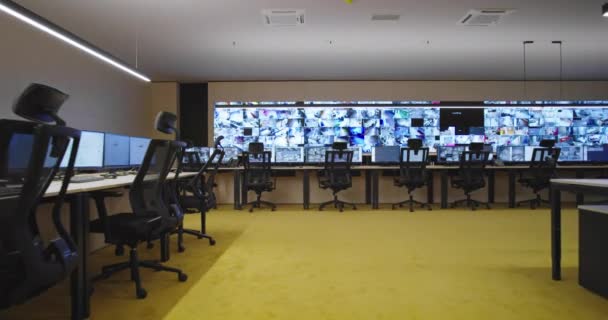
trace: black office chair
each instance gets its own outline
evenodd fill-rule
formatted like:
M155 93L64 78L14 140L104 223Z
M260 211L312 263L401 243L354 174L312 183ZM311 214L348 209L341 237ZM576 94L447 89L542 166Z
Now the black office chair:
M249 145L248 152L243 152L244 170L244 186L247 191L251 190L255 192L257 196L256 200L248 203L245 205L251 205L249 212L253 212L253 208L259 208L263 205L269 206L273 212L276 210L276 205L270 202L261 200L261 194L264 192L269 192L275 189L276 183L273 179L272 175L271 160L272 155L270 151L264 151L264 147L263 143L250 143Z
M352 180L351 169L354 151L350 150L346 150L348 144L340 142L335 142L332 146L332 150L327 150L325 156L325 164L324 169L319 177L319 187L323 189L331 189L333 193L333 200L322 203L319 207L319 211L321 211L328 205L333 205L342 213L345 205L351 206L353 210L358 209L354 203L349 203L339 200L337 195L340 191L348 189L352 187Z
M27 88L18 100L13 109L15 114L34 122L0 119L0 309L5 309L24 302L44 292L67 277L78 265L77 247L62 223L61 214L70 177L72 173L80 138L80 131L64 126L65 122L56 114L68 95L44 85L34 84ZM52 225L56 233L55 238L47 242L41 236L36 218L37 208L58 171L64 155L69 157L66 173L61 181L57 196L53 197L52 216ZM66 155L67 146L71 143L73 147L70 155Z
M107 278L115 273L130 268L131 280L135 282L136 290L136 296L141 299L147 296L146 290L142 288L139 272L140 267L148 268L158 271L166 271L178 274L178 280L183 282L187 280L187 275L179 269L164 266L156 261L143 261L138 258L137 246L141 243L161 240L161 258L164 262L168 256L168 237L181 223L183 216L179 207L167 204L164 192L166 187L165 182L179 150L185 147L185 143L178 141L155 140L151 141L141 166L130 189L130 201L133 212L110 215L104 210L99 210L99 219L92 221L90 226L91 232L104 234L106 243L130 248L130 261L102 267L102 273L96 280Z
M543 203L550 203L549 201L541 198L540 192L550 186L550 180L556 176L556 167L560 152L560 148L547 147L533 148L532 158L530 163L530 167L526 173L520 173L519 183L525 187L532 189L536 197L534 198L517 202L517 206L527 203L529 203L531 209L535 209Z
M458 188L464 191L466 198L464 199L453 202L451 206L453 208L461 204L464 204L472 210L474 210L481 205L485 205L487 209L491 209L489 203L471 199L470 193L485 187L486 184L484 176L485 172L485 167L488 162L489 152L475 147L471 150L462 152L460 156L459 167L458 174L451 179L451 186L454 188Z
M217 203L214 190L215 184L215 178L225 153L220 143L223 137L221 136L216 139L215 148L208 160L195 176L190 179L184 181L180 181L179 188L179 202L182 208L186 209L185 213L191 214L196 213L200 213L201 221L201 230L184 229L181 225L177 232L179 232L195 236L199 239L205 238L209 240L210 245L215 245L215 239L206 233L206 213L211 209L215 208Z
M393 211L397 206L402 207L408 203L410 212L414 212L413 207L415 204L432 211L432 208L430 204L417 201L413 199L412 192L417 189L427 185L429 177L426 168L427 158L428 160L429 148L422 148L422 140L418 139L408 139L408 148L401 148L400 153L400 175L394 179L394 185L400 187L406 187L408 191L409 199L404 201L399 202L392 205Z

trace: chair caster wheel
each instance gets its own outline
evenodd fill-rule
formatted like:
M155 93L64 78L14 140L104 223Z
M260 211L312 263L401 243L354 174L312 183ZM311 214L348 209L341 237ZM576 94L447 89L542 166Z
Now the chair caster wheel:
M276 211L276 208L272 208L271 211L274 211L272 212Z
M180 273L178 276L178 280L181 282L186 282L188 278L188 276L184 273Z
M214 246L216 243L217 242L213 239L209 239L209 245Z
M147 296L147 291L144 289L139 289L138 291L137 289L136 295L138 299L145 299Z
M179 247L178 248L178 252L182 253L183 252L185 251L185 247L181 246Z
M250 211L248 212L252 213L253 212L253 208L248 210Z

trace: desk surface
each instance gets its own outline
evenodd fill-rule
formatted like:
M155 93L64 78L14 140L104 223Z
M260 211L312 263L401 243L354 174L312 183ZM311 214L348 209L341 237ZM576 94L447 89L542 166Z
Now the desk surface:
M81 183L71 183L68 185L67 194L71 194L117 188L126 186L132 184L135 178L134 174L131 175L119 176L114 179L106 179L97 181ZM49 197L58 195L61 187L61 181L53 181L45 193L43 197ZM184 172L186 173L180 173L180 178L185 177L192 177L197 173ZM174 179L176 173L170 173L167 179Z
M551 183L554 184L568 185L579 186L589 187L608 188L608 179L551 179Z
M305 165L307 166L271 166L272 170L282 171L283 170L293 170L297 171L308 170L322 170L324 166ZM354 170L395 170L399 169L399 165L391 165L387 166L377 165L353 165L351 169ZM566 166L557 166L557 170L596 169L608 169L608 165L600 165L596 166L590 165L568 165ZM530 167L526 165L500 166L490 165L485 167L488 170L518 170L527 169ZM456 170L460 167L457 165L427 165L427 170ZM244 170L244 167L220 167L219 171L227 171Z

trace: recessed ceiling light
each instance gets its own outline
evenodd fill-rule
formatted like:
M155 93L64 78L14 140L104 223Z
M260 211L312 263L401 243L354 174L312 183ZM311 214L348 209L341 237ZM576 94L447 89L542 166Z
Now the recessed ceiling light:
M608 3L606 3L602 6L603 16L604 17L608 17Z

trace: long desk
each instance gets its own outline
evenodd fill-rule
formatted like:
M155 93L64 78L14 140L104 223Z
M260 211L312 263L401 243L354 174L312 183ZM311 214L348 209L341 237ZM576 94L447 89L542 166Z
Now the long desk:
M561 191L566 191L576 193L580 193L602 195L608 195L608 179L552 179L550 187L551 197L551 247L552 269L552 280L561 280Z
M71 320L77 320L86 319L90 317L90 301L89 297L90 291L89 277L87 271L88 255L89 217L89 193L91 192L128 186L132 184L136 175L129 175L125 176L120 176L116 178L84 183L70 183L66 193L70 203L70 233L76 244L79 260L78 266L71 275L70 285L71 297ZM53 181L43 196L46 198L58 195L61 187L61 182L57 181ZM192 177L196 173L180 173L180 178ZM167 179L175 179L175 174L171 173Z
M519 173L529 169L527 165L499 166L486 166L487 184L487 203L494 203L495 195L495 172L506 172L508 176L508 205L510 209L516 206L516 181ZM351 170L364 172L365 180L365 203L371 205L373 209L379 209L379 177L383 171L399 170L399 166L361 165L354 165ZM427 168L431 174L427 188L427 199L428 203L434 203L433 184L433 174L437 171L440 175L440 208L448 208L448 202L449 175L459 169L458 165L428 165ZM273 166L272 171L293 171L302 172L302 201L304 209L310 209L310 173L322 170L322 166ZM220 168L220 172L232 172L234 181L234 209L238 210L242 209L242 205L247 202L247 191L244 187L243 174L244 169L239 167ZM574 171L577 178L584 178L586 171L608 170L608 166L568 165L556 167L558 172L569 171ZM583 203L584 197L583 193L577 193L577 203Z

